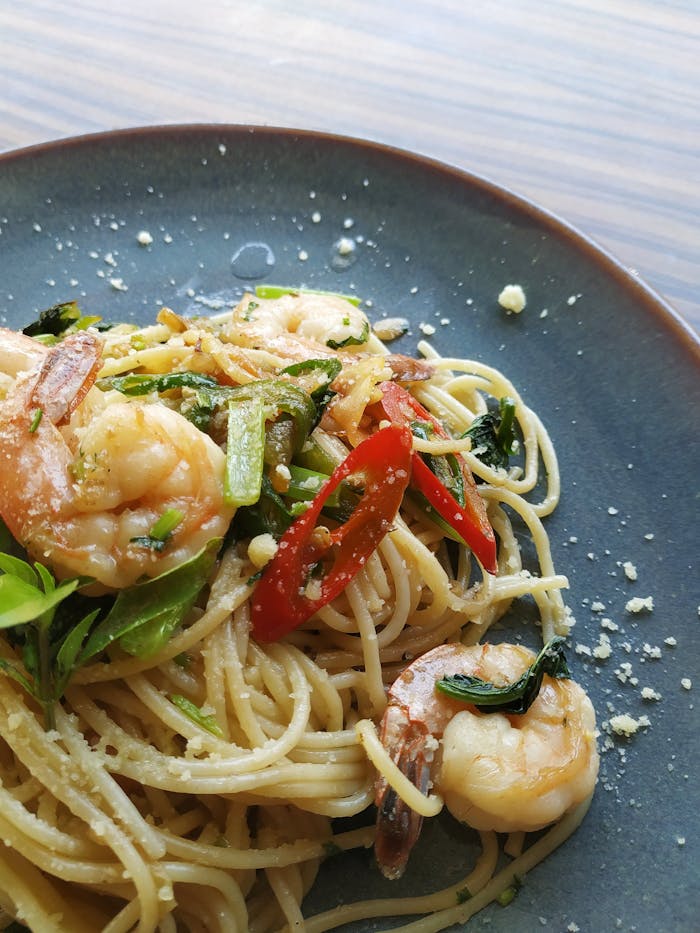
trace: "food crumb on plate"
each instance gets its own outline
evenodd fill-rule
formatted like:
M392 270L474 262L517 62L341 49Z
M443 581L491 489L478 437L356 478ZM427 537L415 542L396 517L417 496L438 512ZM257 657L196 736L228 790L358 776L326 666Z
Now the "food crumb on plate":
M521 285L517 284L508 284L503 288L498 296L498 304L509 313L520 313L526 307L526 298L525 293Z

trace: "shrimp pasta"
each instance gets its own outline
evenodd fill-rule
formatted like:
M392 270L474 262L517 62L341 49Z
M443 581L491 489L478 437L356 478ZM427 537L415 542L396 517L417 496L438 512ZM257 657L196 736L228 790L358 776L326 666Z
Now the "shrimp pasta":
M594 712L583 690L571 681L560 651L568 626L564 576L555 570L543 521L560 499L556 454L543 424L503 373L478 361L440 357L426 344L417 359L390 353L357 303L325 293L259 291L214 318L184 318L164 308L153 325L103 327L70 305L53 308L23 334L0 328L0 730L0 903L3 915L39 933L322 930L381 916L421 915L405 929L429 931L460 923L505 892L574 830L588 806L597 773ZM467 878L430 895L397 899L387 879L385 899L352 903L309 917L303 906L324 859L354 848L375 848L375 869L393 880L420 860L419 825L444 807L472 827L483 849ZM494 638L494 623L527 604L545 645L540 655ZM510 833L504 868L497 833Z

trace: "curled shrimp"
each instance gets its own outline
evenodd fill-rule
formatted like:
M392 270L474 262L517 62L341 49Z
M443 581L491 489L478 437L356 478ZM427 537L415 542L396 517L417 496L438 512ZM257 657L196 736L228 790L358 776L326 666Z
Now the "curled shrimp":
M124 588L143 576L153 577L193 557L211 538L223 536L234 513L223 497L225 456L221 448L178 413L157 402L111 400L93 385L101 364L100 339L87 332L71 335L50 349L4 328L0 333L0 369L8 359L11 374L19 374L0 407L0 514L11 532L33 558L48 564L59 576L86 575L109 589ZM150 532L160 517L171 509L180 518L162 550L148 545Z
M389 703L381 724L381 742L400 771L425 795L432 785L454 817L476 829L503 832L537 830L553 822L593 793L599 762L595 736L595 713L586 692L571 679L555 679L545 674L537 697L525 714L483 713L435 690L435 683L443 677L463 673L502 687L517 681L536 658L527 648L510 644L489 644L466 646L458 643L439 646L417 659L402 672L389 691ZM394 880L402 875L421 828L422 817L405 804L381 774L375 784L375 800L378 808L375 852L384 876Z
M302 292L284 295L273 299L262 299L246 294L233 312L229 337L233 342L243 346L269 350L282 356L297 359L307 359L312 355L319 357L336 355L338 350L351 347L364 347L370 338L370 324L364 312L342 297Z

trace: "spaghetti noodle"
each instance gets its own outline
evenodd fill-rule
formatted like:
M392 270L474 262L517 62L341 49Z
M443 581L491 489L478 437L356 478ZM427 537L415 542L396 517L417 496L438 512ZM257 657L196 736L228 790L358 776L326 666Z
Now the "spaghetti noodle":
M344 829L342 819L369 809L374 801L375 769L395 768L374 729L387 705L387 688L411 660L448 641L476 646L515 601L527 599L536 605L544 641L568 631L564 576L556 572L542 521L557 505L560 490L556 455L544 425L502 373L479 362L441 357L421 343L422 361L393 356L371 331L363 312L336 296L294 294L267 300L248 294L234 311L206 319L185 319L164 308L153 326L86 330L78 355L98 353L97 371L75 377L76 335L62 334L42 344L5 330L1 333L0 454L4 459L0 514L17 541L61 581L85 573L93 581L67 597L64 606L97 607L60 695L49 707L27 650L31 618L5 628L0 643L0 838L0 907L34 931L88 933L305 930L315 933L369 917L425 914L401 929L430 931L465 921L560 844L584 818L587 800L542 835L499 871L496 833L480 830L482 853L467 878L430 896L357 902L305 919L301 907L325 857L374 843L374 827ZM470 476L493 536L495 565L489 573L431 499L407 484L410 471L374 468L368 456L338 482L335 500L321 484L369 440L379 450L379 436L409 441L405 453L460 483ZM199 566L204 538L218 541L201 588L169 629L161 619L109 632L90 655L91 637L124 594L150 580L161 595L181 586L178 569ZM505 466L486 457L474 423L499 429L492 405L509 399L519 437L519 450ZM49 357L70 371L53 396L72 395L57 416L38 403ZM354 518L365 505L370 526L393 481L403 483L398 510L383 517L370 548ZM284 635L272 637L259 604L276 573L286 599L269 602L286 619ZM389 781L429 817L442 807L438 794L422 797L402 773ZM399 386L414 402L413 417L397 427L384 385ZM366 550L343 577L329 555L349 541ZM297 541L302 588L283 562L285 543ZM141 460L119 450L121 425L144 447ZM33 460L40 452L66 469L61 496L46 461ZM526 530L538 565L525 568L518 538ZM302 542L303 516L318 507L319 517ZM257 469L257 497L244 504L246 484ZM299 437L305 401L312 398L315 412ZM325 602L335 573L343 586ZM447 489L465 512L468 498ZM8 579L20 564L0 564ZM428 481L435 503L445 492ZM305 617L289 607L299 604L313 610Z

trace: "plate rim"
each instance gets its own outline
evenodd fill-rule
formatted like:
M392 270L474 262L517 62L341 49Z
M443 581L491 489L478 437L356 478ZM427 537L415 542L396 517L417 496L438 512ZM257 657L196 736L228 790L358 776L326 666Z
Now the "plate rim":
M622 287L626 289L678 339L686 351L700 364L700 333L661 295L642 278L630 271L614 253L603 246L593 237L557 213L487 176L426 154L368 138L327 131L267 124L215 122L189 122L138 125L54 138L26 146L0 152L0 172L5 166L40 156L49 156L92 145L105 145L112 141L151 139L161 136L184 136L236 134L274 138L300 137L310 141L320 141L328 145L339 144L397 159L451 178L492 197L524 215L531 217L586 254L589 259L597 264Z

